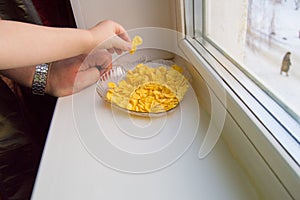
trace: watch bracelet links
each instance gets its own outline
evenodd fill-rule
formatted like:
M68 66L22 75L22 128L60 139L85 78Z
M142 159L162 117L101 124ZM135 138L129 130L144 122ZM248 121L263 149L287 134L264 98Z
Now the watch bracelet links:
M47 78L49 67L52 64L45 63L44 64L40 64L36 66L31 89L33 94L38 95L43 95L45 94L45 90L47 82Z

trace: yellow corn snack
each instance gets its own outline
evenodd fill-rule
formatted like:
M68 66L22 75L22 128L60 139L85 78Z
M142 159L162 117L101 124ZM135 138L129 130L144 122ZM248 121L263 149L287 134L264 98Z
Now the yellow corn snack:
M155 82L150 82L142 85L135 90L131 95L129 99L129 104L127 105L127 109L135 111L144 112L161 112L169 110L175 107L179 103L178 100L175 95L168 87Z
M171 66L173 69L181 73L183 73L183 69L179 66L175 64Z
M141 45L143 41L141 37L139 36L135 36L132 41L132 48L129 52L131 53L129 54L134 54L137 48L137 46Z
M116 85L114 82L109 82L108 85L108 87L113 89L114 87L115 89Z
M169 68L162 66L156 68L152 68L147 66L143 64L138 64L133 70L129 70L126 75L125 79L116 84L114 83L108 83L109 88L106 95L106 99L112 103L118 105L118 106L132 111L157 113L167 111L177 106L178 104L183 98L189 86L187 79L180 73L172 67Z

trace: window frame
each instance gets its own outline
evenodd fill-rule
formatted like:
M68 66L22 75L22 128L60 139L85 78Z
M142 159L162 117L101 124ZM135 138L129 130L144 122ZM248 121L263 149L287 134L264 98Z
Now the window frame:
M194 6L186 6L186 3L193 3L201 1L193 0L178 0L177 4L180 9L176 10L181 13L179 21L181 29L177 30L184 34L179 39L179 46L187 56L198 71L217 96L220 87L224 87L229 98L228 102L223 102L224 106L240 126L246 136L268 165L278 179L293 194L298 194L297 183L299 183L300 168L300 153L299 138L296 138L294 133L300 133L300 124L289 114L273 99L271 94L268 93L244 70L210 40L204 36L205 34L205 0L202 0L202 13L201 17L202 23L201 32L196 32L194 27L197 20L194 16ZM247 117L239 117L240 113L234 107L229 105L233 100L239 109L247 115ZM296 174L295 178L286 174ZM247 122L245 120L252 120ZM289 177L288 181L286 177Z

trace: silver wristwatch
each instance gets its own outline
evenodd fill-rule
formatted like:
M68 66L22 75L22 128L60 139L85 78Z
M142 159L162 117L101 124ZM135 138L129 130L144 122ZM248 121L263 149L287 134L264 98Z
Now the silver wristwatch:
M49 64L44 63L46 64L41 64L36 66L35 72L32 85L32 93L38 95L44 95L47 81L48 70L49 68Z

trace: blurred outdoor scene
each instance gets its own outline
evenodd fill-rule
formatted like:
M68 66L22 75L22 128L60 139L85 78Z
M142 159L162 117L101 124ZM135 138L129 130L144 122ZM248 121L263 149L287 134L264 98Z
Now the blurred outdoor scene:
M262 84L269 94L279 102L286 110L291 112L294 116L299 117L300 115L300 0L249 0L248 12L247 31L246 38L247 46L245 56L245 68ZM284 62L284 70L282 70L282 64L284 57L287 52L290 52L290 57L285 59L285 61L289 60L291 64L289 66L289 62Z

